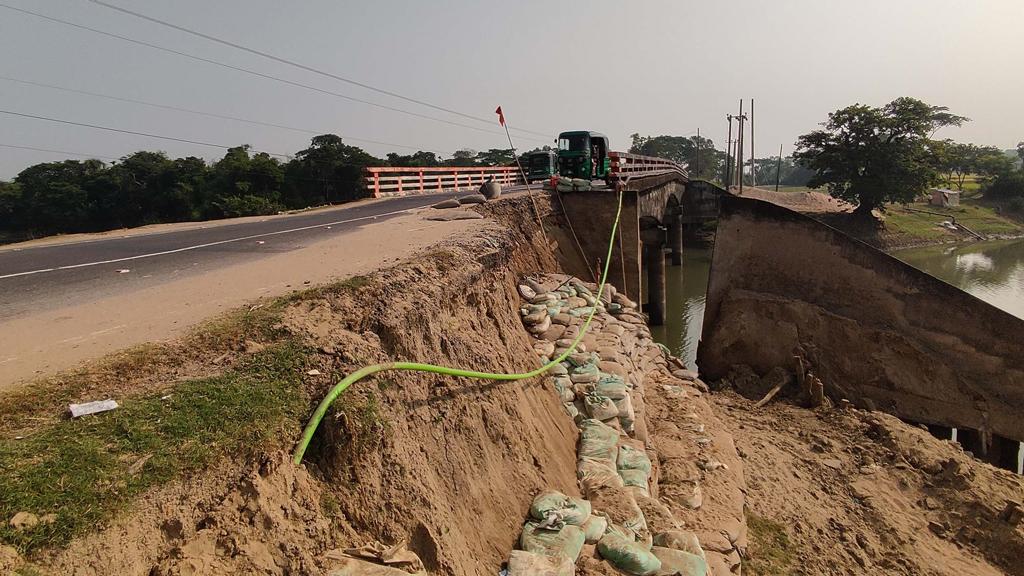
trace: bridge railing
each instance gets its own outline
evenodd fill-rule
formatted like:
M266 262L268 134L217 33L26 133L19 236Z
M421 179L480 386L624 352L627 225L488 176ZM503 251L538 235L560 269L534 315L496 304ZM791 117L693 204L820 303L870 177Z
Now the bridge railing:
M630 177L652 176L670 173L677 173L688 178L688 173L684 167L667 159L613 151L608 153L611 163L610 170L612 177L621 180Z
M367 167L365 179L367 188L375 198L379 198L425 194L466 189L476 189L490 177L504 186L514 185L523 183L521 174L518 168L513 166L496 166L492 167Z

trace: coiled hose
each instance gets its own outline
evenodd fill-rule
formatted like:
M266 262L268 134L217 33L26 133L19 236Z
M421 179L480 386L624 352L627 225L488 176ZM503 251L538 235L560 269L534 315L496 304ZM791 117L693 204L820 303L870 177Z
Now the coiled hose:
M596 305L588 316L582 328L568 349L551 361L536 369L522 373L492 373L413 362L391 362L366 366L350 374L335 385L322 400L309 420L293 453L293 461L296 465L300 464L315 432L330 406L348 387L368 376L383 371L398 370L426 372L459 377L503 381L513 381L526 379L542 374L563 361L573 353L589 328L593 318L597 311ZM613 251L614 239L620 220L623 198L622 186L618 189L617 207L615 217L609 238L608 248L596 298L600 302L606 282Z

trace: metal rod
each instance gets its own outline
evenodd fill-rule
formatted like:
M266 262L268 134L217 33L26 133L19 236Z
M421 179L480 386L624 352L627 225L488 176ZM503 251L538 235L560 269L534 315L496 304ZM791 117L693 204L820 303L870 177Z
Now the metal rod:
M750 107L751 108L750 115L750 157L752 186L756 186L756 173L755 162L754 139L754 100L752 97Z
M778 192L779 188L780 180L781 167L782 157L782 153L783 145L780 143L778 159L777 164L777 171L775 187L775 191Z

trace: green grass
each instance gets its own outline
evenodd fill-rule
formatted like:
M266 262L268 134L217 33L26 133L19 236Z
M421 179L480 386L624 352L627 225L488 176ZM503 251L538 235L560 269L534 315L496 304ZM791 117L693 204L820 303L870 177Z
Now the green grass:
M743 566L744 572L756 576L776 576L787 575L792 572L792 566L796 558L796 551L782 525L773 521L763 518L748 510L746 514L749 541L748 556Z
M961 205L956 207L940 207L921 202L910 204L911 208L942 214L942 216L909 211L898 205L887 207L885 224L888 231L918 238L922 240L938 240L944 238L957 238L951 233L938 225L943 221L955 219L955 221L984 236L1018 234L1024 232L1024 228L1018 223L999 214L992 208L969 198L962 198Z
M120 409L75 420L65 419L38 428L25 438L4 437L0 442L0 519L8 519L21 510L39 515L56 514L56 521L18 532L5 521L0 526L0 541L28 554L45 547L63 545L76 536L100 527L142 492L207 465L223 455L242 456L257 450L290 443L309 404L300 387L307 352L295 343L283 341L249 357L234 369L219 376L185 381L162 393L123 398Z

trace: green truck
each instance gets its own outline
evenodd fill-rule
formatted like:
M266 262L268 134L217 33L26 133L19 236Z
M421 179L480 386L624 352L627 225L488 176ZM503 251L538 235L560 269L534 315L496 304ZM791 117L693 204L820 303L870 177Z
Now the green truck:
M558 173L561 177L588 180L606 180L609 174L611 161L609 157L608 138L600 133L588 131L569 131L560 133L558 140Z

